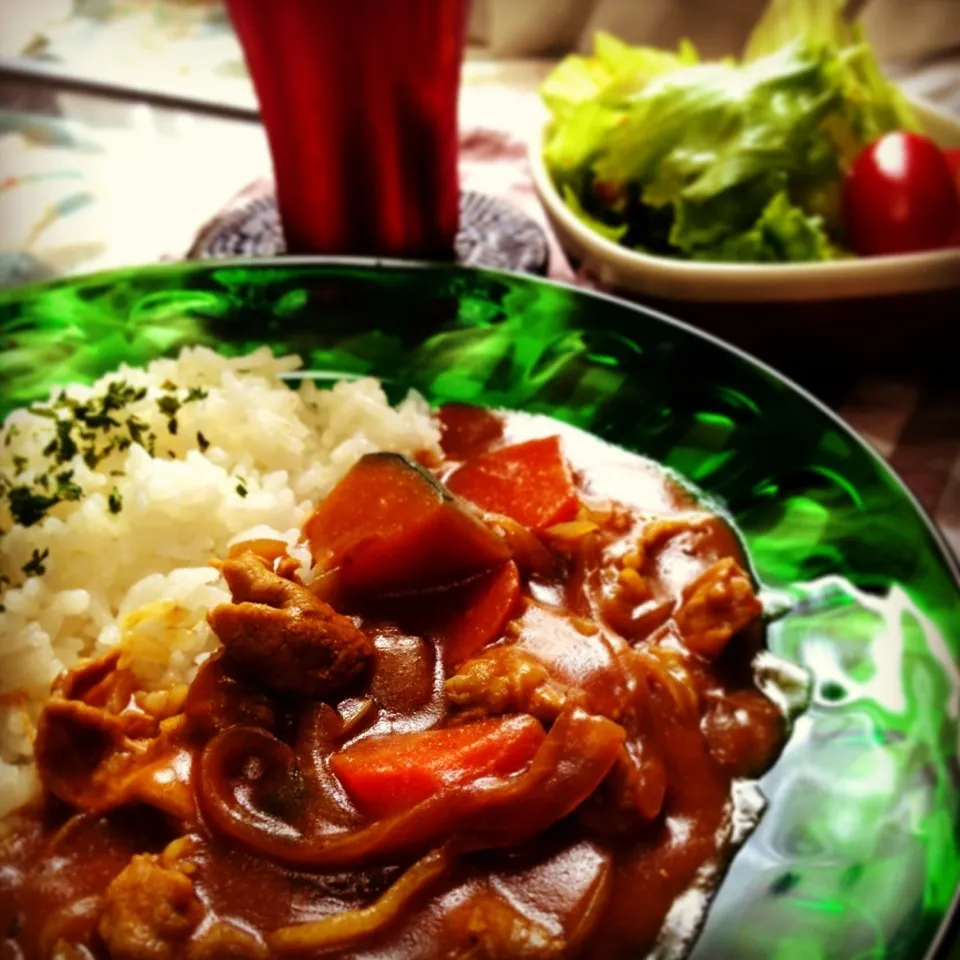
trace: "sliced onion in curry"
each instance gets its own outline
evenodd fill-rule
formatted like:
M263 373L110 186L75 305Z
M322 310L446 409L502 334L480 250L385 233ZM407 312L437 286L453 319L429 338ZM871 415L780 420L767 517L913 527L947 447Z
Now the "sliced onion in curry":
M275 931L267 937L270 949L281 956L312 952L350 943L375 934L397 920L418 896L440 879L448 868L451 858L448 850L441 848L432 851L412 866L371 905L329 916L316 921L293 925Z
M281 783L285 770L293 785L281 793L281 799L294 797L301 781L292 749L260 729L239 727L221 732L206 746L199 765L198 796L202 810L212 826L233 839L286 864L317 868L336 868L412 855L450 840L455 834L460 849L482 849L516 842L535 835L576 809L601 783L615 761L625 737L624 729L610 720L574 708L562 712L526 771L506 779L484 779L469 786L443 791L407 811L352 830L324 833L304 830L257 805L256 797L263 794L263 785Z
M214 627L238 627L204 663L172 712L150 709L117 651L75 668L59 681L40 723L35 752L47 792L88 810L51 835L41 807L31 813L21 841L0 850L17 871L0 871L0 933L14 922L17 955L105 955L97 931L98 898L109 900L135 941L146 933L168 957L380 955L415 960L426 957L609 958L647 954L672 906L722 862L736 840L727 826L738 777L761 774L783 744L784 718L757 685L752 660L762 641L755 588L734 535L719 519L704 523L691 496L650 464L538 417L461 410L456 458L430 473L405 458L380 453L347 475L345 491L317 505L311 536L339 565L313 569L305 587L283 540L239 543L219 565L233 575L230 617L212 611ZM473 484L474 508L451 496L437 481L508 442L516 452L550 450L560 514L535 523L525 511L542 506L534 462L510 485L495 477L496 503ZM178 890L190 885L207 913L190 944L167 930L161 891L110 883L130 855L162 849ZM321 688L303 682L320 652L339 653L352 636L357 670L340 670ZM623 502L601 500L611 470L623 481ZM392 527L383 550L370 547L387 519ZM529 444L546 428L561 441ZM65 863L67 881L47 881ZM553 453L577 454L567 468ZM383 493L387 508L371 514Z

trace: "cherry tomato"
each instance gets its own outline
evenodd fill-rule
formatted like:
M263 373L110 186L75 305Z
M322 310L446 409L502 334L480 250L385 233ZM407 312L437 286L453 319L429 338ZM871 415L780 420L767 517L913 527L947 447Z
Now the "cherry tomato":
M960 149L948 149L943 151L949 167L953 176L958 193L960 197ZM959 218L952 239L952 245L960 246L960 220Z
M943 152L954 178L959 193L960 191L960 149L946 149Z
M911 133L896 132L885 135L869 146L857 157L844 183L843 198L844 223L852 248L860 255L894 254L936 249L949 245L960 226L960 196L944 153L929 138Z

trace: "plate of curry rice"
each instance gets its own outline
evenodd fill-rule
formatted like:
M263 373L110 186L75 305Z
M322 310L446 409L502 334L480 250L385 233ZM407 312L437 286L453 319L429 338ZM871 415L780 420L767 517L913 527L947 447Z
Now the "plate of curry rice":
M717 340L640 306L527 277L446 265L292 258L277 262L189 263L132 269L0 292L0 575L0 957L117 960L248 958L737 958L932 958L945 948L959 876L960 590L955 562L900 479L832 413L774 371Z

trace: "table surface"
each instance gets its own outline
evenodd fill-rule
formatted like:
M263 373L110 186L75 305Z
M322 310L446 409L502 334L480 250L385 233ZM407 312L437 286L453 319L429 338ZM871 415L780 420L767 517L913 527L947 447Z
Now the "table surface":
M269 175L269 154L261 126L253 119L215 115L200 109L104 95L62 83L0 74L0 285L184 256L199 227L253 180ZM960 391L955 362L933 340L926 351L932 366L873 365L859 358L859 352L817 348L793 328L782 325L781 351L748 341L749 346L783 367L833 407L887 459L933 516L956 553L960 553ZM490 62L479 59L466 64L461 101L461 175L464 186L508 198L547 227L531 185L525 158L527 139L541 125L542 113L534 88L551 64L542 61ZM879 340L914 322L914 304L886 304ZM568 282L590 282L574 272L551 236L551 276ZM960 320L960 295L935 305L942 318ZM696 323L698 315L683 304L673 304L668 311ZM735 325L719 332L742 341ZM816 320L815 312L796 323Z

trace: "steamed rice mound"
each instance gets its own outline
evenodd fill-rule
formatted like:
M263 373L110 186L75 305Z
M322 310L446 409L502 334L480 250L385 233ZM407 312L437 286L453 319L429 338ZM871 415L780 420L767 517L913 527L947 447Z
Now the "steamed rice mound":
M0 603L0 818L32 798L38 785L32 758L34 725L58 673L85 658L119 647L147 691L188 681L216 641L205 619L209 608L230 598L224 583L207 562L236 542L256 537L283 539L306 569L310 554L299 541L300 529L315 504L363 454L378 451L439 451L439 431L423 399L413 394L393 409L375 379L344 382L322 392L308 379L295 391L279 378L301 366L297 356L276 358L265 348L241 358L225 358L205 348L193 348L142 369L123 367L89 387L70 386L43 404L11 413L0 431Z

